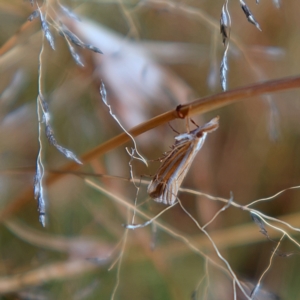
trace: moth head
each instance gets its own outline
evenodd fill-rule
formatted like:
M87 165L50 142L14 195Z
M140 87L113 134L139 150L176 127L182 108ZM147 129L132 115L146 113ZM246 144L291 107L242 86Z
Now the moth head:
M197 131L196 137L199 138L203 137L204 136L204 132L203 131L199 131L198 133Z

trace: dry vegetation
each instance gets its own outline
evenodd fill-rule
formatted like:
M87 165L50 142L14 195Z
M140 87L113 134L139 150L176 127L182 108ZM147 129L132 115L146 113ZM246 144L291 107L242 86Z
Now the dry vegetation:
M135 0L1 1L0 6L0 117L0 201L1 239L0 299L149 299L153 300L212 299L270 299L299 299L300 231L300 209L299 116L300 58L299 53L300 9L297 1L256 1ZM175 131L185 132L188 116L201 126L216 116L220 117L218 130L208 136L184 180L176 204L169 208L152 200L147 193L147 186L174 142ZM143 224L151 219L150 225L143 228L123 225ZM190 122L191 131L196 126Z

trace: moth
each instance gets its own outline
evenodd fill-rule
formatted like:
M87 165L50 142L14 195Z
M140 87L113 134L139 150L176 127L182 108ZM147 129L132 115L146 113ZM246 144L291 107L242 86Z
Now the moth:
M177 198L178 191L196 155L203 145L208 133L215 131L219 125L219 117L216 117L209 122L189 132L177 135L175 138L175 143L172 147L172 150L163 158L162 163L149 185L147 191L150 197L156 201L168 205L173 205Z

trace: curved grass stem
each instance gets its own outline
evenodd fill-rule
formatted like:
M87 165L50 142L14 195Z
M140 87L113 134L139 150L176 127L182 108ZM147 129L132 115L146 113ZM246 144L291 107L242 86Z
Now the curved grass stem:
M285 91L293 89L300 88L300 76L293 77L287 77L247 86L201 98L157 116L137 126L128 131L134 138L154 128L178 118L186 118L198 114L202 114L249 98L266 94ZM124 144L130 140L130 138L126 133L122 133L96 147L82 156L80 160L85 164L98 157ZM3 209L0 215L0 221L1 221L20 210L23 206L23 205L32 200L32 187L29 187L28 190L22 192L21 196L12 201L7 207ZM58 173L51 175L45 180L47 185L52 184L65 175L65 172L77 169L80 166L74 162L69 162L61 169L62 173Z

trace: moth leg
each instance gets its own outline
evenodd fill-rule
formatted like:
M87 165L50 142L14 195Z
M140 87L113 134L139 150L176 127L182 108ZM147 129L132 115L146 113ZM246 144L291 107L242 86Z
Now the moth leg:
M189 134L191 131L190 132L189 120L192 120L190 118L186 118L186 130Z
M190 120L198 129L199 127L198 123L197 125L196 122L192 119L190 118Z
M168 123L169 127L176 133L179 135L181 133L179 132L173 128L171 124L170 123L169 121Z
M198 129L199 127L199 125L191 118L186 118L186 124L187 132L190 133L191 132L189 124L189 121L194 124Z

